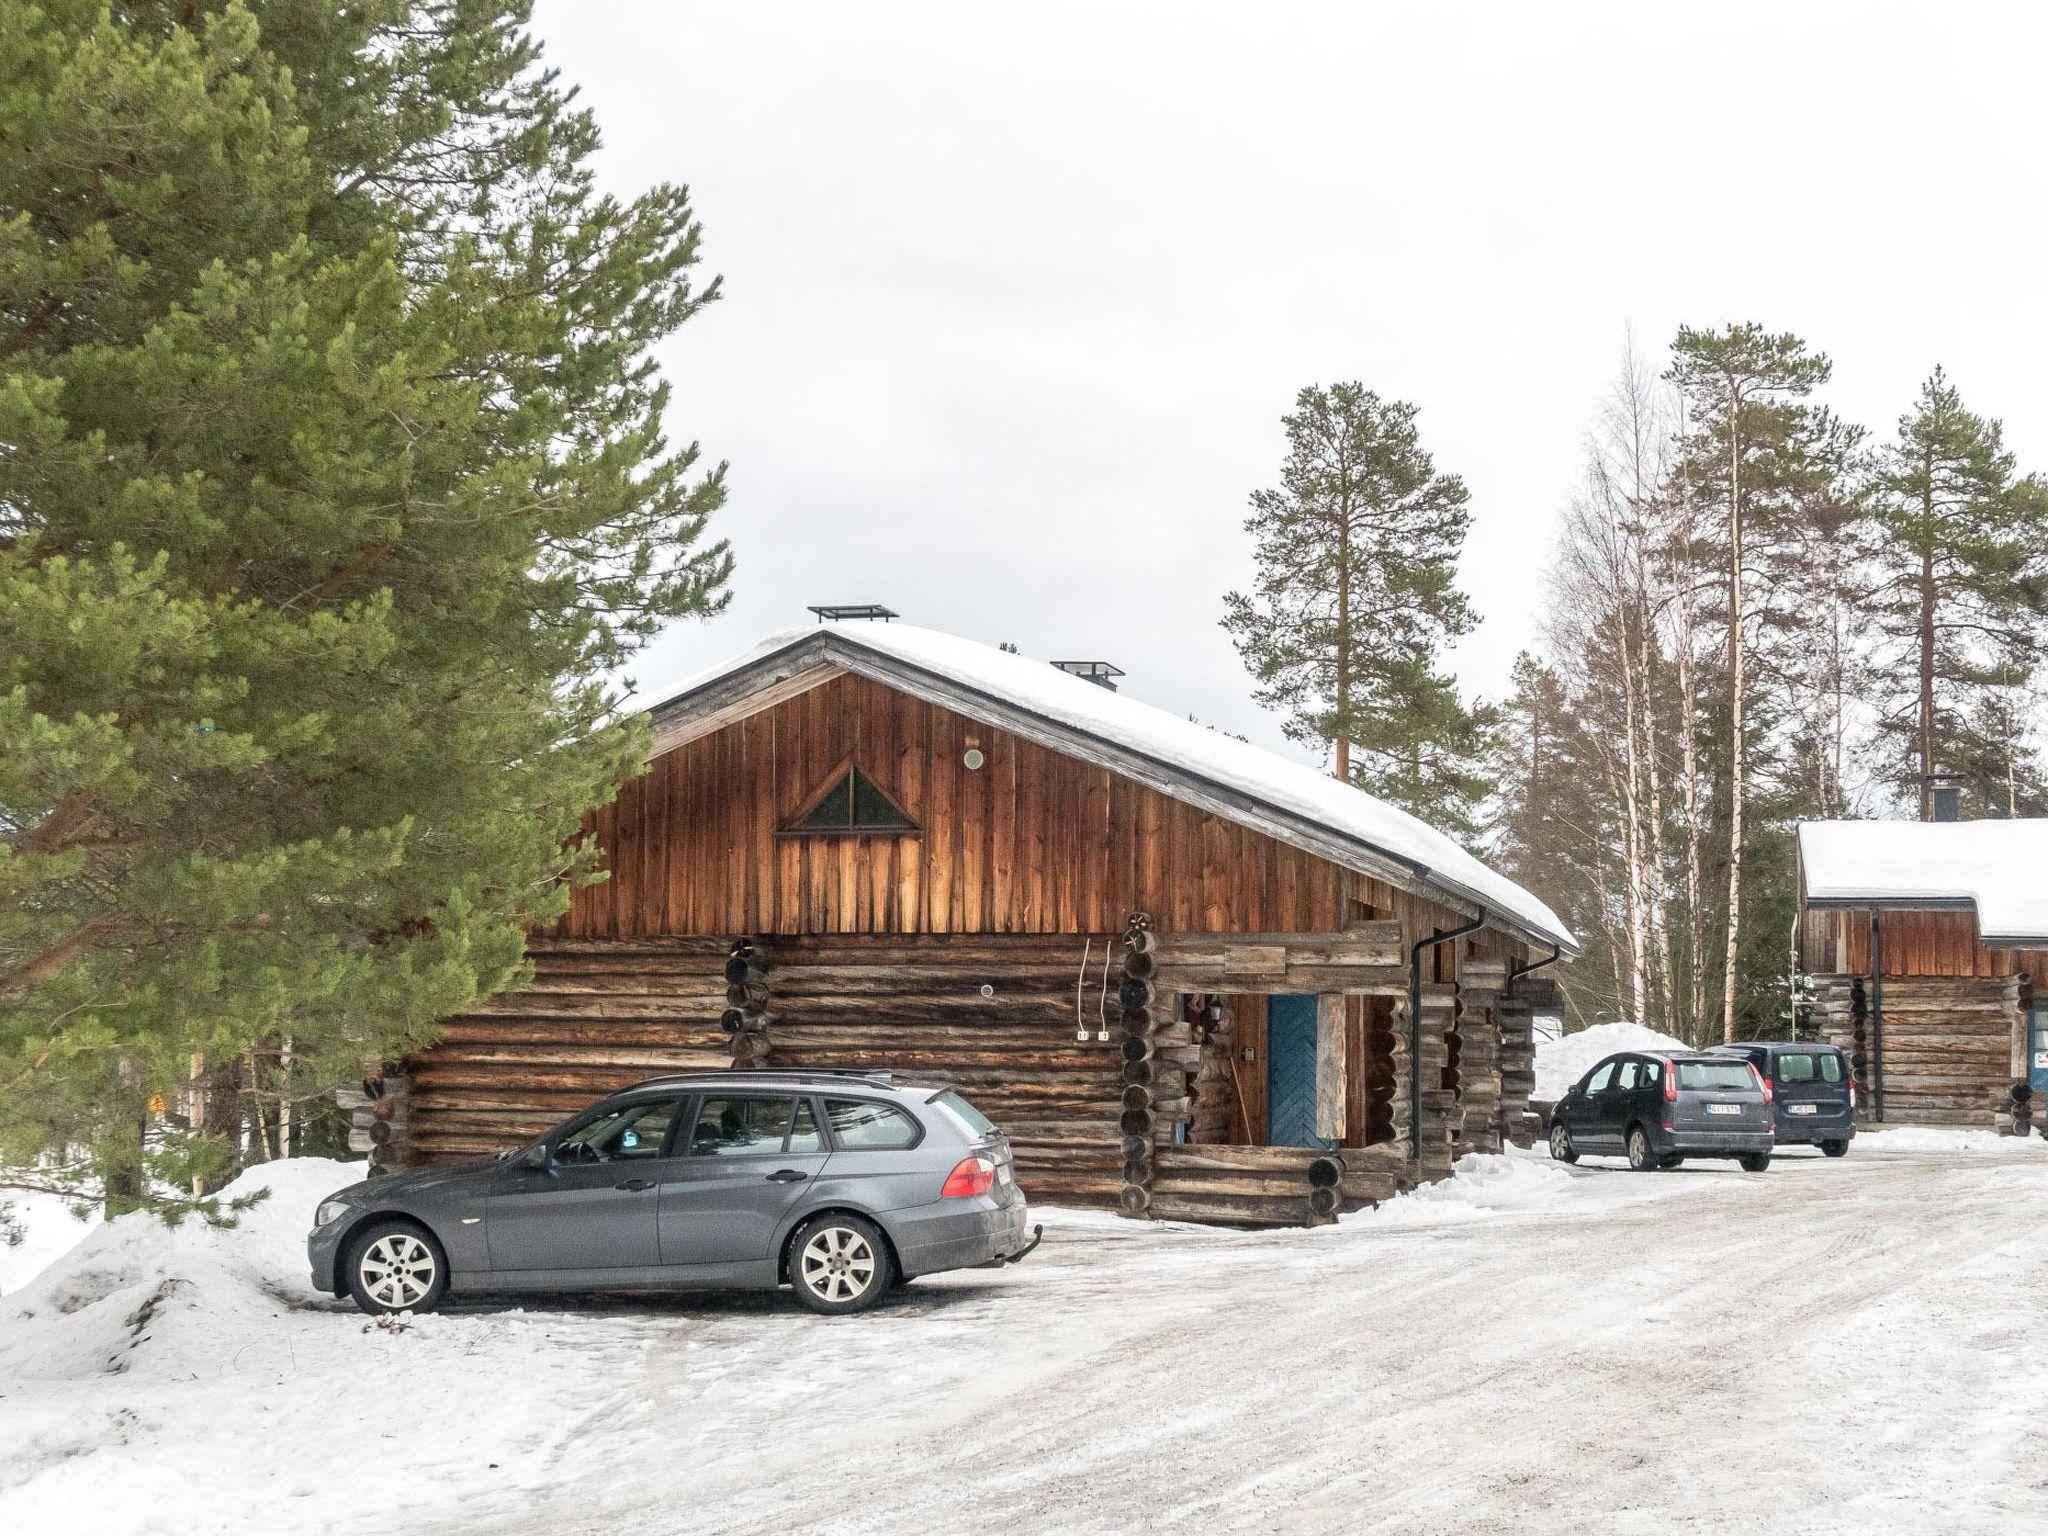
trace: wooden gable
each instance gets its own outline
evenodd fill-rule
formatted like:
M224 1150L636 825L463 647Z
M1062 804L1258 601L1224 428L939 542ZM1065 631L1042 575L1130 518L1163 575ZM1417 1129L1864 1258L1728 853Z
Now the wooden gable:
M611 880L577 893L558 936L633 938L668 934L921 933L1110 933L1133 908L1149 911L1162 930L1193 932L1330 932L1359 916L1403 916L1428 904L1135 781L867 678L845 672L669 748L589 824L610 855ZM854 761L920 829L920 836L813 839L777 836L835 770Z

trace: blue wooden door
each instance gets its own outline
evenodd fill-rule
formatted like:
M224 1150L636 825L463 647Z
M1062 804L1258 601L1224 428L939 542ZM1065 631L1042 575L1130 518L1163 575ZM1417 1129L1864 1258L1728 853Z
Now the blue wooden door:
M1319 1147L1324 1143L1316 1134L1316 999L1310 996L1275 995L1267 1001L1268 1144L1278 1146Z
M2030 1011L2029 1021L2028 1080L2034 1092L2034 1113L2039 1115L2048 1110L2048 1007L2036 1007Z

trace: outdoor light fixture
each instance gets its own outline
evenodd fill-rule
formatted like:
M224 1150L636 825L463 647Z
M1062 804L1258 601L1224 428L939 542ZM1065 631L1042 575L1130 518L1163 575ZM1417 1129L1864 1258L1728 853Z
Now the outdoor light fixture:
M971 771L981 769L984 765L986 760L985 755L979 747L970 747L963 754L962 761L965 767Z

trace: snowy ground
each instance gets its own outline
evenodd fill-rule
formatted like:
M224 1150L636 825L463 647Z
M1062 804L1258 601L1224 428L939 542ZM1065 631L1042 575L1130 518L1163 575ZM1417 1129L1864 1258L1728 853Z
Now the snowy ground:
M1788 1153L1761 1177L1711 1165L1649 1175L1525 1156L1470 1160L1459 1179L1322 1231L1253 1236L1049 1212L1046 1245L1019 1269L922 1279L874 1315L824 1321L762 1296L463 1309L387 1330L305 1289L298 1247L311 1201L349 1174L318 1163L272 1173L280 1193L232 1233L111 1223L0 1305L0 1531L90 1530L295 1533L860 1532L1243 1530L1437 1532L1985 1532L2040 1528L2048 1487L2048 1143L1955 1132L1883 1132L1838 1162Z

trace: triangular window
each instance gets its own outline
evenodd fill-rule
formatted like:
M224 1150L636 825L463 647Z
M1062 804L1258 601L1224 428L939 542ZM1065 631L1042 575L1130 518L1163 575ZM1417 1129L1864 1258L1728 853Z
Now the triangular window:
M831 778L826 785L782 830L785 836L828 836L870 834L915 835L920 829L866 773L850 764Z

